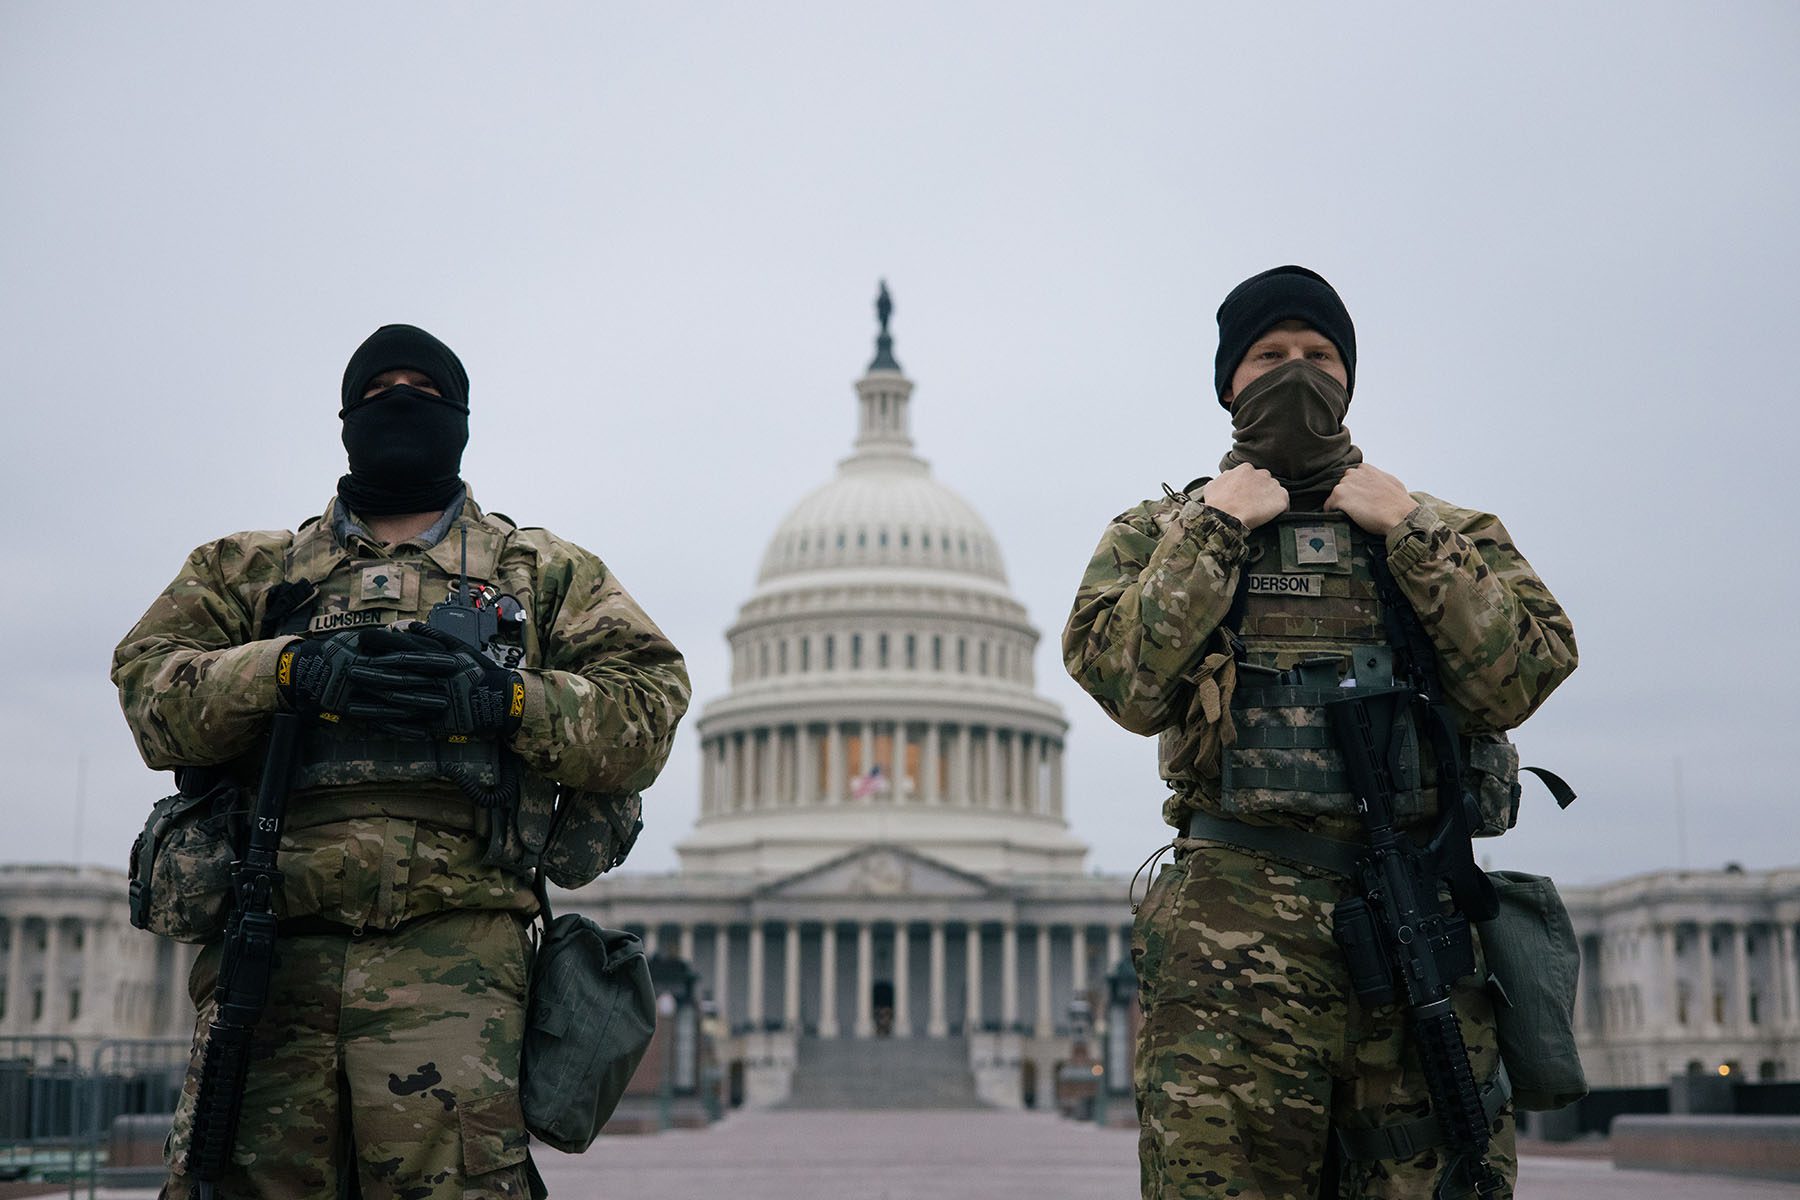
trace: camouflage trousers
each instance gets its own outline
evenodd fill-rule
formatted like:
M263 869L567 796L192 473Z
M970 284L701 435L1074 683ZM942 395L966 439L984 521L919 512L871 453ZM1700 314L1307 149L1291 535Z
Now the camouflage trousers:
M1343 1163L1336 1173L1326 1169L1332 1123L1368 1128L1429 1114L1426 1083L1397 1007L1366 1008L1356 999L1332 931L1331 908L1348 893L1345 879L1313 868L1210 843L1181 841L1181 858L1158 875L1136 917L1132 952L1139 980L1142 1015L1134 1073L1139 1110L1142 1196L1147 1200L1223 1197L1273 1200L1429 1200L1445 1163L1439 1149L1403 1160ZM1454 996L1477 1080L1486 1082L1498 1067L1492 1008L1476 973ZM1496 1118L1489 1161L1504 1176L1508 1200L1516 1171L1511 1104Z
M280 941L268 1005L257 1027L232 1163L217 1191L231 1200L333 1200L341 1194L371 1200L525 1200L534 1190L518 1087L529 956L524 922L513 912L459 909L415 920L391 932L285 937ZM200 1011L194 1050L168 1151L171 1173L162 1193L165 1200L186 1200L193 1190L184 1161L220 949L215 943L199 954L188 986Z

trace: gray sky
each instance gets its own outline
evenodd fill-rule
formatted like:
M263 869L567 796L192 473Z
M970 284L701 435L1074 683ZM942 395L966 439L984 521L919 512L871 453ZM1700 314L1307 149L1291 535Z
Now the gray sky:
M1334 281L1356 319L1361 357L1350 424L1368 460L1445 499L1498 512L1575 620L1583 666L1518 737L1526 760L1561 771L1583 796L1563 814L1533 784L1519 830L1484 849L1496 863L1583 883L1662 866L1795 863L1799 568L1789 509L1796 433L1798 8L1784 3L1508 6L1506 15L1437 6L888 5L70 5L45 1L0 5L0 388L9 421L0 466L11 511L0 546L22 589L0 631L0 748L11 780L0 816L0 859L122 862L147 805L169 788L138 763L106 676L111 648L197 543L240 528L289 527L323 507L342 468L336 389L347 354L378 323L421 323L457 348L472 374L473 437L464 468L482 502L598 551L687 655L701 703L725 691L727 626L779 519L848 448L854 380L870 355L875 279L889 279L922 453L993 525L1015 590L1041 630L1039 686L1070 715L1070 819L1102 868L1128 871L1163 839L1153 745L1113 727L1061 671L1056 642L1080 569L1111 514L1214 467L1230 433L1209 385L1217 300L1250 272L1297 260ZM667 868L696 811L697 755L691 722L649 803L637 868ZM1685 793L1685 847L1677 832L1676 761Z

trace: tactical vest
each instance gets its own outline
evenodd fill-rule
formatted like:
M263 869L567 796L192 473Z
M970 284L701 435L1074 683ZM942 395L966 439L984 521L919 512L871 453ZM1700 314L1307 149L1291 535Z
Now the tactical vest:
M1229 618L1239 643L1236 682L1229 706L1237 737L1220 755L1219 807L1226 814L1354 815L1354 801L1340 754L1321 705L1348 686L1386 687L1394 683L1394 661L1370 555L1385 552L1339 513L1287 513L1250 532L1238 602ZM1435 811L1435 769L1412 712L1404 716L1395 771L1397 819L1407 824Z
M623 859L635 837L641 805L636 794L595 795L559 787L513 758L506 768L517 774L517 804L480 803L452 780L453 769L475 789L497 794L502 781L502 749L492 740L415 739L391 736L345 724L315 723L302 744L293 787L296 807L311 810L290 820L291 829L343 815L389 815L475 831L487 839L484 863L524 875L539 867L559 886L580 886ZM396 557L358 557L336 541L329 513L299 530L285 557L284 580L309 582L317 592L311 601L275 625L275 633L321 638L343 630L425 617L460 586L465 550L468 587L489 600L511 595L526 615L513 639L489 646L488 655L506 667L535 668L542 662L535 616L535 555L506 553L516 527L496 514L477 514L456 523L434 547ZM358 788L353 798L338 789Z

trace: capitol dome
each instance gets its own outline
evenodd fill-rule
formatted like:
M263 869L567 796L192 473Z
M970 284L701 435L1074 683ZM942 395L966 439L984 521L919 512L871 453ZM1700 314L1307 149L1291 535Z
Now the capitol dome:
M760 564L756 585L727 634L732 650L732 689L707 707L699 722L703 749L701 813L693 834L678 847L685 872L787 874L873 843L902 845L982 875L1079 871L1086 849L1067 832L1062 803L1062 743L1067 724L1057 705L1035 694L1032 656L1040 637L1009 590L998 542L972 505L932 477L928 463L915 453L908 423L913 386L894 358L885 287L876 357L854 387L858 434L832 478L803 498L777 527Z

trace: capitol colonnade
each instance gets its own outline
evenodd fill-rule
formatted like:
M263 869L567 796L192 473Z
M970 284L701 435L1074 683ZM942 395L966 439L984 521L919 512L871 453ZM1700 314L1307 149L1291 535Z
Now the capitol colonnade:
M634 929L651 945L677 953L695 965L721 1025L735 1031L784 1031L822 1038L965 1036L974 1032L1012 1032L1047 1038L1070 1033L1070 1001L1102 986L1104 975L1123 959L1129 939L1129 925L928 917L865 916L841 919L800 914L703 923L654 922Z
M1628 1086L1659 1083L1672 1074L1724 1072L1754 1081L1794 1078L1800 1066L1800 870L1749 873L1731 867L1722 872L1661 871L1594 888L1571 888L1566 893L1583 960L1574 1023L1592 1083Z
M45 864L13 864L0 874L0 1037L56 1037L73 1039L81 1055L100 1040L121 1037L192 1037L194 1010L187 997L186 980L199 947L152 937L128 925L125 875L110 868Z

